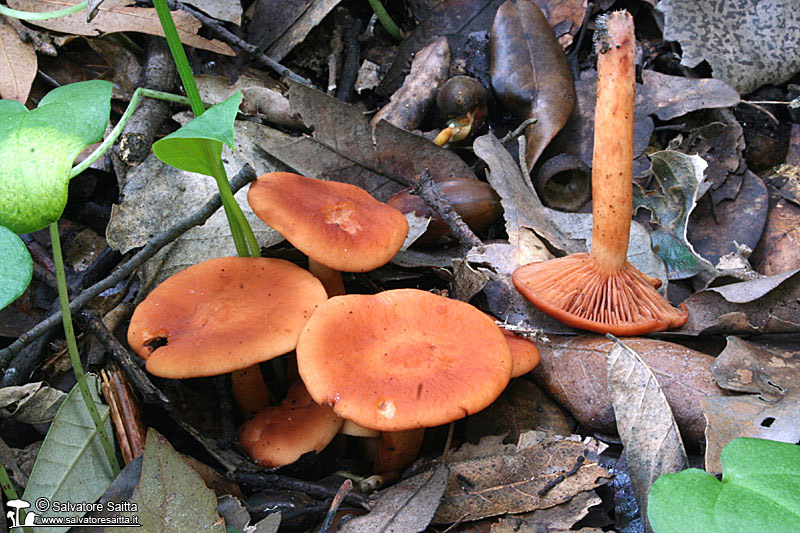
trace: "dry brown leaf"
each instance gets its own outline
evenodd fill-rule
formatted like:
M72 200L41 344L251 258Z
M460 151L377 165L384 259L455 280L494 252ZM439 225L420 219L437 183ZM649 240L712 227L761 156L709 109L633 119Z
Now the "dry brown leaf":
M254 125L260 148L301 174L319 178L352 183L365 189L378 199L384 201L407 185L427 168L434 179L455 176L475 178L474 174L466 163L451 151L440 148L426 139L382 121L374 128L374 144L372 128L359 110L317 90L292 83L289 95L291 107L313 131L313 136L293 137L273 129Z
M446 37L440 37L426 46L415 55L410 71L403 84L391 97L390 101L369 122L374 125L382 119L398 127L411 131L417 129L435 100L439 88L448 78L450 67L450 51Z
M616 422L606 381L606 365L605 356L612 347L612 341L597 335L585 335L577 337L550 337L549 342L539 342L541 360L539 366L531 373L542 388L571 413L582 424L595 431L612 435L616 430ZM700 405L701 397L725 394L716 384L710 371L713 357L675 344L653 339L627 338L624 342L640 355L652 370L665 394L685 440L689 442L698 443L704 439L705 421Z
M5 99L16 100L24 104L27 100L30 89L37 72L37 57L33 45L22 40L16 30L2 18L0 18L0 98Z
M338 4L340 0L318 0L311 2L300 2L302 9L296 13L296 17L288 27L271 43L263 43L269 46L266 51L266 55L277 61L281 60L297 45L303 41L311 30L315 28L330 11ZM279 10L286 10L287 5L284 1L271 2ZM255 28L263 28L265 24L256 24ZM271 24L271 19L267 24Z
M764 275L773 275L800 267L800 207L785 198L778 198L774 205L770 201L770 208L764 231L758 244L750 258L752 264L755 270Z
M752 280L702 290L694 294L685 302L689 310L689 320L682 328L673 331L688 335L715 334L793 333L800 332L800 270L793 270L784 273Z
M97 16L90 23L86 23L86 13L81 11L65 17L29 22L32 24L55 31L71 34L96 37L104 34L130 31L163 36L163 31L154 8L130 7L130 0L105 0L99 7ZM172 11L172 16L182 43L186 45L233 57L236 53L226 44L216 40L208 40L196 34L202 24L183 10ZM82 0L9 0L9 7L24 11L41 12L64 8L78 3Z
M491 528L491 533L539 533L543 531L550 533L561 531L570 531L574 525L588 514L590 508L603 502L594 491L587 491L576 495L568 502L551 507L500 519L497 525Z
M441 462L429 470L411 477L387 489L376 494L374 506L368 514L348 521L338 530L343 533L357 533L367 531L377 531L399 533L410 533L425 530L432 518L447 485L449 468Z
M707 397L702 400L703 411L708 421L705 459L707 472L718 473L723 470L719 460L722 449L733 439L740 436L766 439L797 444L800 440L800 389L795 389L777 402L773 403L766 402L753 395L721 397Z
M616 419L616 425L627 456L627 469L642 518L646 516L647 498L651 486L660 475L667 473L676 473L688 468L688 460L680 434L666 397L653 372L636 352L627 345L616 341L607 356L607 380ZM646 524L645 531L650 531Z
M466 419L465 437L469 440L477 440L484 435L505 435L506 442L517 442L521 433L531 430L543 431L548 435L570 436L575 425L573 421L568 420L566 414L536 385L524 377L514 380L498 399L485 409Z
M643 70L642 75L643 85L637 87L637 94L636 101L638 110L646 114L654 114L661 120L669 120L700 109L723 108L734 106L740 102L739 93L723 81L709 78L702 79L668 75L651 70Z
M469 54L467 44L471 34L489 30L493 18L498 7L504 0L444 0L430 10L424 20L417 25L398 47L393 62L376 91L380 96L389 96L400 87L405 76L409 71L410 63L415 54L430 42L442 36L448 39L453 60ZM478 80L482 82L489 80Z
M432 523L445 523L475 520L501 514L527 512L563 503L580 493L592 490L610 480L610 474L595 462L598 452L598 443L593 439L584 440L556 437L545 438L542 432L529 432L522 435L516 449L512 451L513 445L508 445L499 453L449 461L450 475L446 491Z
M800 353L772 350L732 336L727 338L727 344L723 352L719 354L711 368L713 374L718 384L724 389L740 392L758 393L761 399L770 402L778 401L789 391L800 388Z
M576 97L572 74L561 46L558 42L548 21L541 9L530 0L509 0L500 6L496 13L491 30L490 46L492 87L499 101L515 116L521 120L535 118L537 122L526 128L526 156L527 172L531 170L550 141L565 125L575 104Z

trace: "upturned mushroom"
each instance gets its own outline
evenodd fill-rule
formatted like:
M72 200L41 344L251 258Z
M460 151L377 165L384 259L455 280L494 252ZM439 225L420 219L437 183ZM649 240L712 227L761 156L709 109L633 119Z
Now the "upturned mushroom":
M600 333L611 333L617 335L637 335L681 326L689 319L686 306L676 309L655 290L659 282L643 274L626 260L632 212L633 125L635 81L635 37L632 17L626 11L618 11L597 20L596 43L598 62L597 100L595 119L593 164L592 172L593 226L591 251L520 267L512 275L514 285L524 296L545 313L570 326Z
M289 352L294 349L302 327L315 308L327 298L323 285L307 271L287 261L268 258L223 257L205 261L189 267L165 280L138 305L133 314L128 331L128 341L132 349L145 360L147 370L157 376L177 379L218 375L245 368Z
M400 250L408 232L408 222L398 210L377 200L361 188L350 184L316 179L285 172L272 172L260 176L249 188L248 201L258 217L285 237L288 241L309 258L309 270L323 282L329 296L345 294L341 272L365 272L386 264Z

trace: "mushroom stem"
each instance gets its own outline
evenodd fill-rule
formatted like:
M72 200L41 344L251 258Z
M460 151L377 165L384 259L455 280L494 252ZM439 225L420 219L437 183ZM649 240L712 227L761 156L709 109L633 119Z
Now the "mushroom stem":
M623 11L618 11L597 19L598 30L596 40L598 54L597 67L598 72L594 135L594 145L592 175L593 225L591 255L602 271L617 272L625 265L628 246L632 209L633 139L633 124L635 93L635 43L633 18Z
M373 474L384 474L395 471L401 471L415 460L424 440L425 427L414 429L381 433L377 451L373 466Z
M320 280L325 288L329 298L345 294L345 290L342 277L341 272L325 265L310 257L309 258L309 270L316 278Z
M261 373L260 366L256 364L243 369L233 371L231 375L231 384L233 397L245 416L248 416L259 412L271 405L268 389Z

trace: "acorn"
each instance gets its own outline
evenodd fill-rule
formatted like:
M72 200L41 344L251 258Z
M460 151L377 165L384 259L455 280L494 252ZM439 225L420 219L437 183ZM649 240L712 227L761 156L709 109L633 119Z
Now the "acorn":
M436 184L448 201L466 224L475 232L480 232L490 227L503 211L499 197L488 183L468 178L451 177L440 180L436 180ZM386 202L405 214L413 212L418 216L430 216L431 220L426 231L413 244L425 247L431 247L449 242L453 239L452 235L447 225L438 214L433 212L418 195L411 194L410 188L397 193Z
M434 141L438 146L443 146L449 142L457 142L465 139L479 130L485 125L487 114L487 94L483 85L475 79L467 76L456 76L444 83L437 94L437 106L444 117L447 125L439 134Z

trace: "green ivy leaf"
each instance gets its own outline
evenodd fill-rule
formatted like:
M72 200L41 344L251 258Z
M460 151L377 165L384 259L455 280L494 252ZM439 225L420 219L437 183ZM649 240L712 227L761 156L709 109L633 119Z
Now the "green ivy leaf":
M102 139L110 114L111 83L100 79L67 85L53 90L44 97L37 108L29 111L18 102L0 101L0 224L17 233L27 233L41 229L58 220L66 204L70 172L76 156L87 146Z
M750 438L737 438L730 442L720 454L724 472L722 481L702 470L688 469L676 474L664 474L651 487L648 506L648 520L656 533L677 532L686 533L773 532L795 531L800 523L800 445Z
M31 281L32 273L32 259L23 241L12 231L0 225L0 309L4 308L18 298L26 289Z
M234 138L233 124L242 98L242 92L238 91L226 100L212 107L201 115L171 134L153 144L153 153L163 162L181 170L213 176L221 155L223 143L233 148Z

